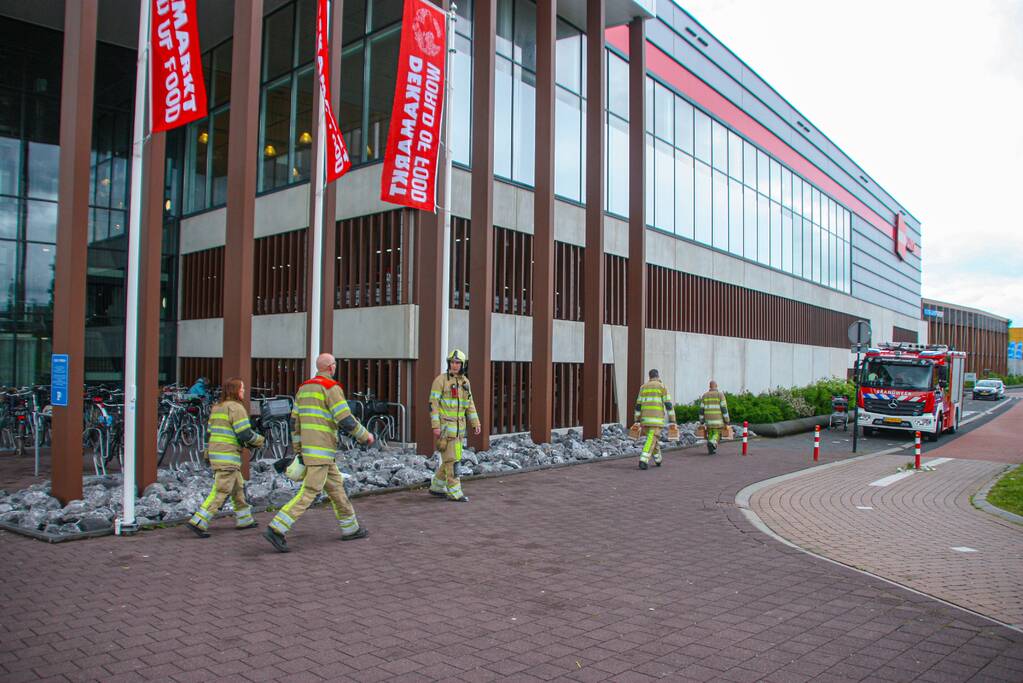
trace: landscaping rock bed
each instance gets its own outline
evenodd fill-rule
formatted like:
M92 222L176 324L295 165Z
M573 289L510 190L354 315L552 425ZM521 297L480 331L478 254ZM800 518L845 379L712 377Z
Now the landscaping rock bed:
M13 493L0 490L0 527L54 542L110 533L122 507L121 473L87 477L83 480L83 498L63 506L52 496L49 482L32 485L27 489ZM614 456L635 456L641 452L640 443L629 439L626 431L619 424L604 428L602 438L584 441L576 429L554 435L552 444L535 444L527 434L494 438L488 451L478 452L466 447L458 470L461 477L468 477L540 469L604 459ZM378 491L414 487L428 482L439 463L439 455L426 458L417 454L411 446L392 449L367 448L339 454L338 465L345 478L345 488L350 497ZM150 485L136 501L135 513L140 527L175 524L187 520L210 492L213 480L212 471L186 463L173 470L160 469L157 482ZM281 507L294 496L299 485L276 471L271 461L253 462L246 488L247 499L256 511ZM696 444L695 423L681 426L680 447ZM229 500L224 510L232 510ZM662 446L670 444L662 437Z

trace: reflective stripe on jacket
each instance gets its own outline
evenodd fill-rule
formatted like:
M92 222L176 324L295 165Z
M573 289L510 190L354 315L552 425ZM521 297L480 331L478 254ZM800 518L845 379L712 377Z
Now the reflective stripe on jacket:
M262 447L265 441L263 437L252 430L248 413L241 403L233 400L228 400L218 404L212 409L208 423L209 439L207 447L207 456L214 470L232 470L241 468L243 445L255 448Z
M462 438L467 434L466 425L476 428L480 424L473 399L469 380L466 376L442 373L434 381L431 387L429 400L431 415L431 425L433 429L441 429L441 438Z
M292 441L296 454L301 454L305 465L323 464L334 461L338 445L337 430L341 429L347 432L360 443L366 443L370 434L352 414L340 385L334 382L328 372L319 372L316 377L328 380L322 384L311 381L303 383L297 392L291 418L295 426Z
M635 404L634 419L639 422L645 427L663 427L666 422L665 418L667 414L667 422L674 423L675 417L670 394L661 380L653 379L642 385Z
M710 390L701 397L700 406L700 419L707 427L714 428L720 428L730 421L727 404L725 396L722 392L715 390Z

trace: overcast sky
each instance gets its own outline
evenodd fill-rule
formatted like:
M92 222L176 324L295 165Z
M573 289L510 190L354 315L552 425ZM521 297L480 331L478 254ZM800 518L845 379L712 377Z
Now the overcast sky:
M972 0L966 4L942 0L861 0L852 4L817 0L676 0L838 145L922 223L924 266L922 295L986 310L1013 319L1015 327L1023 325L1023 0Z

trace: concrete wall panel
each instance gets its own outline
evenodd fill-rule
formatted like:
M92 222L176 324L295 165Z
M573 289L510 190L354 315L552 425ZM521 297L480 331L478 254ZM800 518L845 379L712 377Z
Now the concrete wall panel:
M203 357L207 358L222 357L223 353L223 321L220 317L215 319L187 320L177 322L177 356L182 357Z
M255 201L255 214L254 237L257 238L309 227L310 186L304 183L289 188L258 197Z
M377 358L408 359L417 357L417 307L412 305L398 305L379 307L339 309L334 311L334 327L333 354L341 358Z
M222 246L226 243L226 208L220 208L183 219L180 223L179 236L179 248L181 254L185 254Z
M252 358L304 358L306 354L306 313L301 313L253 316L252 321Z

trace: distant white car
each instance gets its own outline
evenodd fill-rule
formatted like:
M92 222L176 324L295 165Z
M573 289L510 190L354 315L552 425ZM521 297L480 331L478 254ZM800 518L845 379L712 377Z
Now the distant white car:
M1005 398L1005 389L1004 384L1001 380L995 379L985 379L977 382L974 386L972 392L972 398L976 400L979 399L990 399L999 400Z

